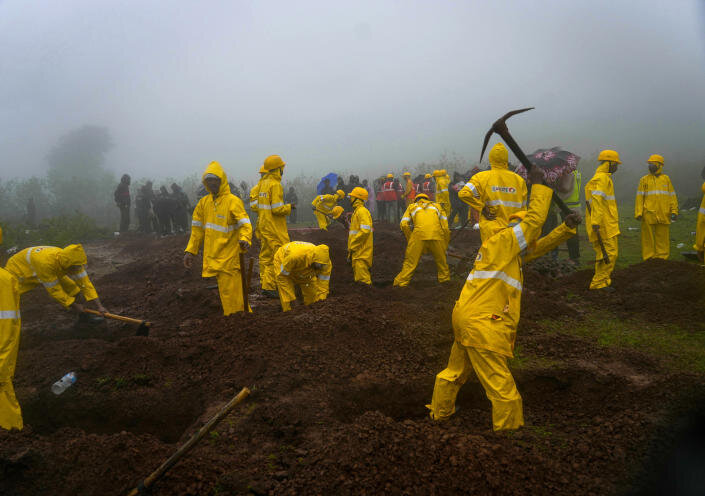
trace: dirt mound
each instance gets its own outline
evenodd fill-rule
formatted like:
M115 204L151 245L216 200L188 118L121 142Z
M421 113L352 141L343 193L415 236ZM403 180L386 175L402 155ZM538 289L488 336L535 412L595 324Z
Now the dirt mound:
M252 295L254 314L222 317L214 281L201 279L198 269L188 272L180 265L187 237L111 239L108 247L117 270L94 280L104 303L113 310L154 322L150 337L134 337L134 326L111 322L95 327L75 326L73 317L51 303L39 289L22 297L23 333L15 384L28 426L24 432L0 432L0 494L121 495L157 466L220 406L246 385L254 394L157 485L155 494L433 494L466 493L609 494L630 483L666 410L682 396L702 392L702 378L664 373L656 362L639 353L601 349L586 341L560 334L547 336L537 323L544 319L580 319L582 299L610 310L621 306L588 293L586 271L556 280L527 269L518 346L545 361L545 366L515 372L524 399L527 428L513 435L495 435L491 430L489 401L473 376L458 396L459 413L446 424L430 423L425 406L430 400L436 373L445 367L452 340L450 313L464 281L464 275L438 286L434 261L424 258L409 288L400 289L389 286L400 267L406 242L395 226L376 225L373 279L378 285L368 288L353 284L351 268L345 264L346 232L334 226L328 231L294 231L291 238L329 244L334 267L329 300L282 314L277 301ZM642 264L614 274L620 298L635 298L626 289L657 286L660 297L681 303L692 296L689 290L673 295L650 272L664 270L696 288L681 265L659 267ZM78 382L60 397L49 394L49 385L70 369L77 372ZM453 248L467 254L477 247L476 232L461 234Z

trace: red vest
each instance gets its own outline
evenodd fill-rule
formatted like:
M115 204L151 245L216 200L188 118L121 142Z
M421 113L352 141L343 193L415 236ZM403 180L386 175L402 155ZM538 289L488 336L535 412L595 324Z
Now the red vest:
M394 185L393 180L389 180L384 183L382 193L383 191L383 201L397 201L397 196L396 192L394 189Z

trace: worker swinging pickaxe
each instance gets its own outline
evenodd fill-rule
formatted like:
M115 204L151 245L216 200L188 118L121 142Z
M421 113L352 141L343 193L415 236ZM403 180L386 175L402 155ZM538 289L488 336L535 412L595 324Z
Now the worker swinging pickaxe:
M497 133L505 142L525 168L528 173L533 166L517 143L510 134L505 121L512 116L532 109L535 107L529 107L508 112L499 119L493 123L490 129L485 136L480 158L481 161L489 141L493 133ZM554 202L565 216L574 213L554 191L552 198L553 204ZM598 240L602 249L605 263L609 263L609 259L604 248L601 238L598 231Z
M349 229L349 224L346 220L343 215L343 213L337 217L335 217L329 213L325 212L314 207L312 207L313 210L325 216L330 219L330 220L339 222L347 229Z

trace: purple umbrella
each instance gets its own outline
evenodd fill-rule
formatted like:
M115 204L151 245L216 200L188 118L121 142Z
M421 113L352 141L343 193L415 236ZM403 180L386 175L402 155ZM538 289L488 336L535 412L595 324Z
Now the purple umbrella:
M555 185L562 176L576 170L580 157L569 151L563 150L559 147L547 149L540 149L526 156L532 164L539 167L544 170L547 185ZM527 172L522 164L517 168L516 173L527 179Z

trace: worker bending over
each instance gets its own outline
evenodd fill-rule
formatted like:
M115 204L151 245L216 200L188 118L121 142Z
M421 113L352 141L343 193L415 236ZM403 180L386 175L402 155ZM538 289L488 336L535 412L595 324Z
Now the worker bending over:
M333 220L337 218L343 210L341 207L337 216L334 216L334 210L337 205L337 202L345 197L345 192L342 190L338 190L333 194L325 194L316 196L311 204L320 229L326 230Z
M285 163L279 155L271 155L264 160L263 166L266 172L261 181L258 193L257 211L259 215L258 222L258 231L261 243L259 259L259 267L262 292L265 296L276 298L277 279L278 267L274 262L274 255L279 248L290 241L287 226L287 217L296 205L284 203L281 182Z
M406 210L401 221L400 226L408 242L401 271L394 279L393 285L403 287L408 286L422 254L427 251L433 255L437 266L438 276L438 282L442 283L450 280L450 274L446 256L446 250L450 236L447 219L444 211L437 203L431 202L425 194L416 195L416 202L410 205Z
M216 277L223 311L225 316L238 312L252 310L244 308L244 298L242 285L241 272L245 268L240 266L239 254L247 251L251 245L252 226L241 199L231 193L226 174L218 162L212 162L206 169L202 177L202 182L209 193L200 199L193 212L191 233L184 257L184 266L190 270L195 256L203 244L203 260L202 277Z
M670 252L670 222L676 220L678 215L678 201L670 178L662 172L664 165L664 157L655 154L650 156L647 161L649 173L641 178L637 189L635 205L635 218L641 222L641 232L642 256L643 260L654 258L668 259Z
M330 259L328 246L323 244L319 245L301 241L295 241L282 245L274 255L274 263L277 268L276 279L282 311L290 311L292 303L296 300L295 288L297 284L300 288L305 306L317 301L326 300L329 290L329 283L332 266Z
M458 193L459 199L466 203L475 210L481 213L479 221L481 240L485 240L507 225L509 217L515 213L526 209L527 191L526 181L522 177L508 169L508 151L502 143L496 143L488 154L491 169L475 173Z
M512 358L518 323L523 285L522 264L544 254L576 233L575 229L581 219L577 213L566 216L566 222L543 238L538 239L550 205L553 191L543 184L543 172L536 166L528 173L533 184L529 209L512 214L509 224L482 243L474 264L452 313L454 339L447 368L437 375L431 403L428 407L433 420L445 420L455 413L455 399L473 368L492 405L493 430L517 429L524 424L522 400L507 364L507 358Z
M614 268L618 254L618 235L620 234L618 212L611 175L617 171L620 162L618 152L611 150L602 150L598 156L599 165L594 176L585 186L586 216L586 224L589 240L592 244L596 257L594 276L590 285L590 289L611 288L611 274ZM602 251L602 246L604 247L609 260L605 263Z
M19 346L20 330L21 326L19 281L15 276L5 269L0 268L0 428L8 430L15 428L19 430L23 429L23 421L20 406L16 398L12 382L14 374ZM0 227L0 245L2 242L2 231Z
M446 217L450 216L451 209L450 198L448 189L450 183L450 179L445 170L434 170L433 174L436 183L435 198L436 203L441 207Z
M348 258L351 262L354 276L354 281L366 284L371 285L370 269L372 265L373 257L373 228L372 217L369 211L364 205L368 198L368 193L364 188L356 187L349 194L354 212L351 218L348 240Z
M95 302L97 310L103 313L107 312L106 308L101 303L96 290L89 278L86 271L87 257L81 244L74 244L63 248L44 246L26 248L11 257L4 268L18 279L20 294L23 294L41 284L53 299L60 303L65 308L70 309L81 315L84 309L83 304L78 302L77 298L80 293L86 302L91 301Z
M704 262L705 244L705 181L701 188L703 195L697 216L696 227L696 239L694 247L698 255L699 261Z

